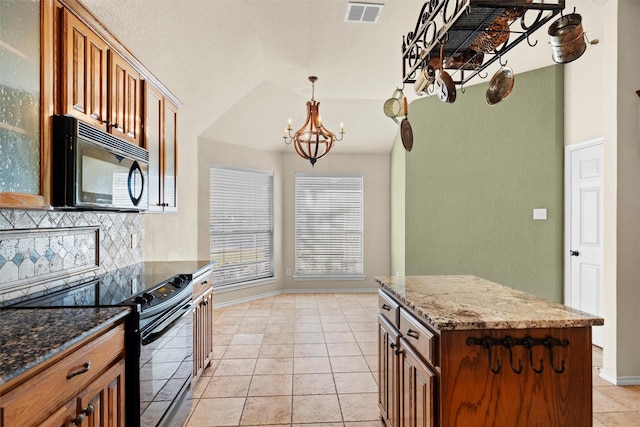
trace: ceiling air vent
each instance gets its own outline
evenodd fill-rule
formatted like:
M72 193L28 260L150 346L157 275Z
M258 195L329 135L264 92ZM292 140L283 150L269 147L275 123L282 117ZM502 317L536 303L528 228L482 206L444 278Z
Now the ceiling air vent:
M382 9L384 4L362 3L349 2L345 18L345 22L372 23L376 23L380 15Z

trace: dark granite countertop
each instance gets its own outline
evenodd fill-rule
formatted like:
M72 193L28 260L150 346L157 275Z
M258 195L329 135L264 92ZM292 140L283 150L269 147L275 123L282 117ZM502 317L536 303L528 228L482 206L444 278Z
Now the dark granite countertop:
M123 307L108 307L104 308L48 308L26 309L10 309L4 308L0 310L0 386L96 332L112 324L125 316L129 313L129 308Z

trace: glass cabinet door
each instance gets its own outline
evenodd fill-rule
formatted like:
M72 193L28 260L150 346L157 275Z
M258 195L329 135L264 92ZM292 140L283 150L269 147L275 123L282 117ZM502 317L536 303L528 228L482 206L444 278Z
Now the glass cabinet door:
M41 194L40 181L41 160L40 129L40 40L40 0L1 0L0 5L0 193L6 192L38 195Z

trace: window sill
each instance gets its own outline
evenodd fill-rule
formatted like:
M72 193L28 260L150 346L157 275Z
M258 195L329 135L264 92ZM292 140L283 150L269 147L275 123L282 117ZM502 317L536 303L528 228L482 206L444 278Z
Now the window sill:
M276 281L275 277L266 278L245 282L225 285L217 286L214 285L214 292L219 294L222 293L235 291L243 289L275 283Z
M294 276L293 279L295 281L362 281L366 279L366 275L318 275L314 276L310 275L306 276Z

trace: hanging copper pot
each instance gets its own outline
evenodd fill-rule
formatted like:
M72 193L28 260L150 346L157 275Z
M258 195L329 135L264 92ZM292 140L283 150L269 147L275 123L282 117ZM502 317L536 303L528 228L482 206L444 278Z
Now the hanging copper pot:
M552 57L556 63L569 63L579 58L586 51L586 39L581 22L582 20L579 14L573 13L561 17L549 26L548 33L551 37Z
M486 100L489 105L494 105L508 97L512 90L514 85L515 77L513 71L510 67L504 66L495 73L490 82L486 94Z

